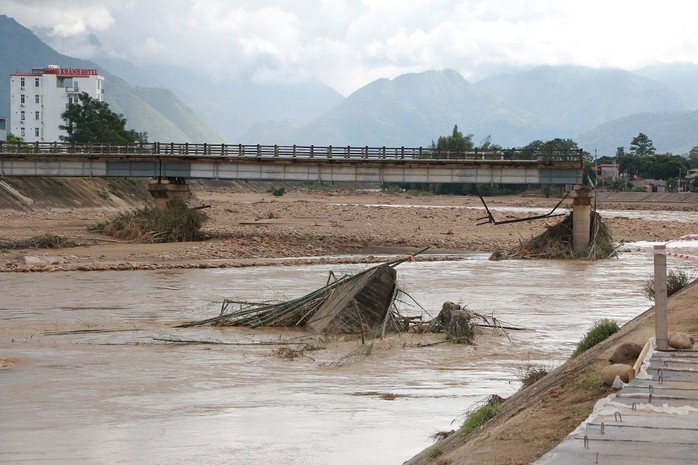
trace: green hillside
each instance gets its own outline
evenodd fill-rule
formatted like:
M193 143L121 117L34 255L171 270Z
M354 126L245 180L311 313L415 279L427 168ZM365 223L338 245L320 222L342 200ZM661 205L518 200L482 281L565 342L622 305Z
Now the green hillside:
M685 112L661 113L649 113L637 114L617 119L603 124L581 135L576 139L580 146L591 153L597 150L598 155L614 155L617 147L622 146L628 149L631 141L640 132L646 134L652 141L658 153L684 154L689 152L692 147L698 146L698 111L689 111Z
M618 69L597 69L575 66L540 66L523 72L493 75L477 83L478 88L496 95L517 107L542 116L569 130L574 135L581 133L607 121L637 113L646 112L679 111L688 109L679 95L670 87L657 81Z
M379 79L356 91L324 116L298 130L291 132L290 137L298 143L309 143L342 145L351 144L364 145L425 146L440 135L449 134L455 124L466 134L473 133L476 143L491 134L494 143L509 146L524 145L537 138L563 136L552 124L535 115L519 110L501 99L476 88L455 71L445 70L402 75L392 80Z

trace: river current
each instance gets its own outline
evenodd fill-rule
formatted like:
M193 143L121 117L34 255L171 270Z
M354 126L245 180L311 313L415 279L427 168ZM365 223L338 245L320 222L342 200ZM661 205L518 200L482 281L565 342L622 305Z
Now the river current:
M374 344L370 354L346 358L360 348L360 340L318 341L327 348L290 360L274 356L277 346L247 344L284 341L304 336L302 330L211 328L174 329L177 323L216 315L224 298L260 301L298 297L325 284L330 268L337 274L359 271L361 266L294 266L201 270L0 274L0 356L5 368L0 369L0 463L103 464L368 464L399 464L432 443L429 436L439 431L457 429L467 409L490 394L509 396L521 386L516 374L530 363L552 368L563 362L593 321L609 317L623 324L651 306L641 288L652 272L651 244L627 244L618 258L594 262L566 261L489 261L485 254L473 254L460 261L402 263L397 269L406 313L420 311L406 306L414 298L434 317L447 300L528 330L508 332L508 336L483 331L473 346L449 344L419 347L426 336L392 336ZM172 345L162 339L224 342L228 345ZM695 244L679 243L679 249L695 252Z

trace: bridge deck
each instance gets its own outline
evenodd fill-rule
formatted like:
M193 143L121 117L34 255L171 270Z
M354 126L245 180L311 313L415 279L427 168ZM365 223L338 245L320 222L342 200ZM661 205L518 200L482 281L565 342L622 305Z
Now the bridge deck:
M12 144L0 143L0 176L107 176L269 180L341 182L446 183L555 184L574 184L581 181L583 163L579 152L565 153L529 153L519 150L453 152L422 148L279 146L208 144L164 144L158 143L121 146L99 145L76 145L56 143Z

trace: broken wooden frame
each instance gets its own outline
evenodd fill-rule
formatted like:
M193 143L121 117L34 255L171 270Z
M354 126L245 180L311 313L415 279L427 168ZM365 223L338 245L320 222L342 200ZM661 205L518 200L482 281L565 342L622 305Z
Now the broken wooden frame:
M568 196L570 191L566 192L564 197L557 203L549 213L529 217L507 220L497 221L488 207L477 186L478 185L474 185L474 189L481 201L487 213L487 216L477 218L478 223L475 225L492 224L499 225L504 224L521 222L542 219L559 216L564 216L566 213L554 214L557 209ZM488 221L480 221L486 219Z

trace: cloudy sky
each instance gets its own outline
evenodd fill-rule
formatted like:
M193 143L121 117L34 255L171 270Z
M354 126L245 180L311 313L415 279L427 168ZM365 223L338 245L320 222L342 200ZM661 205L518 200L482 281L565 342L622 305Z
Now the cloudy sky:
M698 2L685 0L237 0L2 0L0 11L31 29L60 52L83 58L97 58L100 54L123 58L138 64L156 62L194 67L223 79L227 76L248 76L257 81L270 82L316 78L346 95L375 79L431 69L454 68L473 81L499 69L547 64L570 64L631 69L654 63L681 62L698 63L698 35L695 31L698 14Z

